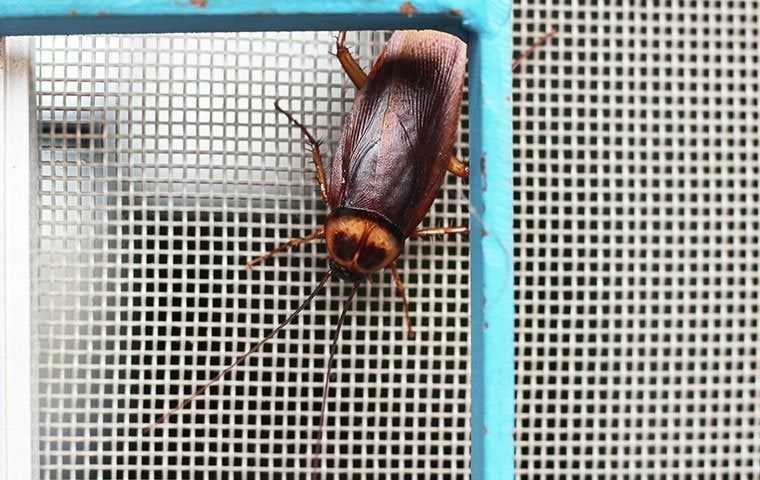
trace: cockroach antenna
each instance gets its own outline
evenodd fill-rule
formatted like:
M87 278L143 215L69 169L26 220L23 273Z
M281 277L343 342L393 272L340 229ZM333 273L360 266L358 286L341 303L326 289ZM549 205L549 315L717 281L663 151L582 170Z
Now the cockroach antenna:
M276 336L282 329L292 322L324 286L333 275L333 270L329 270L318 285L292 314L279 324L268 334L252 346L244 353L236 358L235 361L218 373L215 377L199 388L189 397L180 402L178 405L162 415L152 424L143 428L143 433L147 434L154 428L162 424L173 415L183 409L194 400L205 393L208 388L222 379L226 374L234 369L252 354L257 352L261 347L265 343ZM351 294L351 298L355 294L356 288L356 284Z
M341 314L337 323L330 348L323 387L320 418L318 435L313 449L312 468L312 480L320 480L321 457L320 457L325 424L327 399L330 383L330 377L332 369L332 365L337 348L337 344L340 337L341 329L345 319L348 310L358 289L361 284L359 281L355 281L351 292L344 304Z
M512 72L516 71L522 63L536 51L547 43L558 34L557 30L553 27L547 32L540 37L525 51L520 54L517 59L513 61L512 66Z

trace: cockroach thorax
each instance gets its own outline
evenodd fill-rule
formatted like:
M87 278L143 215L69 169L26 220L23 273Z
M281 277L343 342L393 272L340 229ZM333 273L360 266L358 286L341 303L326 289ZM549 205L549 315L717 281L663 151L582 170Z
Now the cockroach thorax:
M398 257L403 247L404 239L398 228L383 218L374 213L348 208L340 208L331 213L327 220L325 227L325 238L330 258L336 267L336 271L350 277L368 275L385 268Z

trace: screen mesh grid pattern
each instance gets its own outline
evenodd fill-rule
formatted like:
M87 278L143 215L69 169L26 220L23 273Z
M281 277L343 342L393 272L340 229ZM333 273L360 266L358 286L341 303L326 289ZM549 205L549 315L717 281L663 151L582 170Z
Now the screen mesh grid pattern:
M760 183L760 3L756 1L594 2L515 0L514 47L518 52L553 25L560 35L529 60L514 76L514 162L517 386L516 461L518 479L633 479L760 478Z
M39 153L33 264L39 471L42 478L261 478L302 478L307 470L316 433L329 340L350 286L334 280L279 337L165 425L145 434L140 429L197 388L295 309L328 270L324 244L310 243L245 272L246 260L321 226L327 211L320 199L311 160L300 135L274 107L276 98L325 143L321 151L329 160L355 92L335 58L335 33L298 33L43 37L36 39L36 76ZM329 402L323 468L335 478L467 478L469 474L469 249L466 235L407 242L400 264L418 334L412 342L404 338L402 305L388 273L377 275L358 293L340 341ZM466 225L468 213L467 184L450 175L423 226ZM351 32L347 43L366 68L389 36L383 32ZM466 160L466 106L462 121L460 154Z

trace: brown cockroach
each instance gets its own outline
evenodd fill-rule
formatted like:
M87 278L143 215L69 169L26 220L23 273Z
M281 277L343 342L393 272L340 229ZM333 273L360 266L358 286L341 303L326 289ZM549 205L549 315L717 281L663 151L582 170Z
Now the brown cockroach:
M468 233L467 226L418 228L440 189L447 171L459 177L468 177L469 168L452 154L459 121L467 62L465 42L454 36L440 31L395 31L367 75L345 46L345 31L337 37L337 57L346 73L358 90L352 109L346 120L340 143L332 159L329 178L325 172L319 143L298 120L275 103L275 108L286 116L302 133L310 148L321 195L330 210L324 226L303 237L295 238L246 264L249 269L276 254L318 239L326 240L330 267L317 286L294 312L191 396L163 415L144 431L149 430L186 406L276 335L296 317L333 276L352 283L353 287L344 304L332 338L324 381L319 429L314 450L312 467L318 470L331 370L339 336L348 309L361 283L375 272L389 269L404 306L405 331L409 339L414 336L405 289L396 264L406 240L443 234ZM523 60L522 56L513 65L513 69Z

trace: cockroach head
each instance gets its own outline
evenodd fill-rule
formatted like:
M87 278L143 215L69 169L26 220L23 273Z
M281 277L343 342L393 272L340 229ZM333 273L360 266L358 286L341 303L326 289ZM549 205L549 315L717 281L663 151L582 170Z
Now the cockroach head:
M362 278L388 267L399 255L403 246L403 237L398 228L385 219L374 213L348 208L340 208L331 213L327 220L325 227L325 237L329 255L334 270L339 276L351 275L353 279L357 276Z

